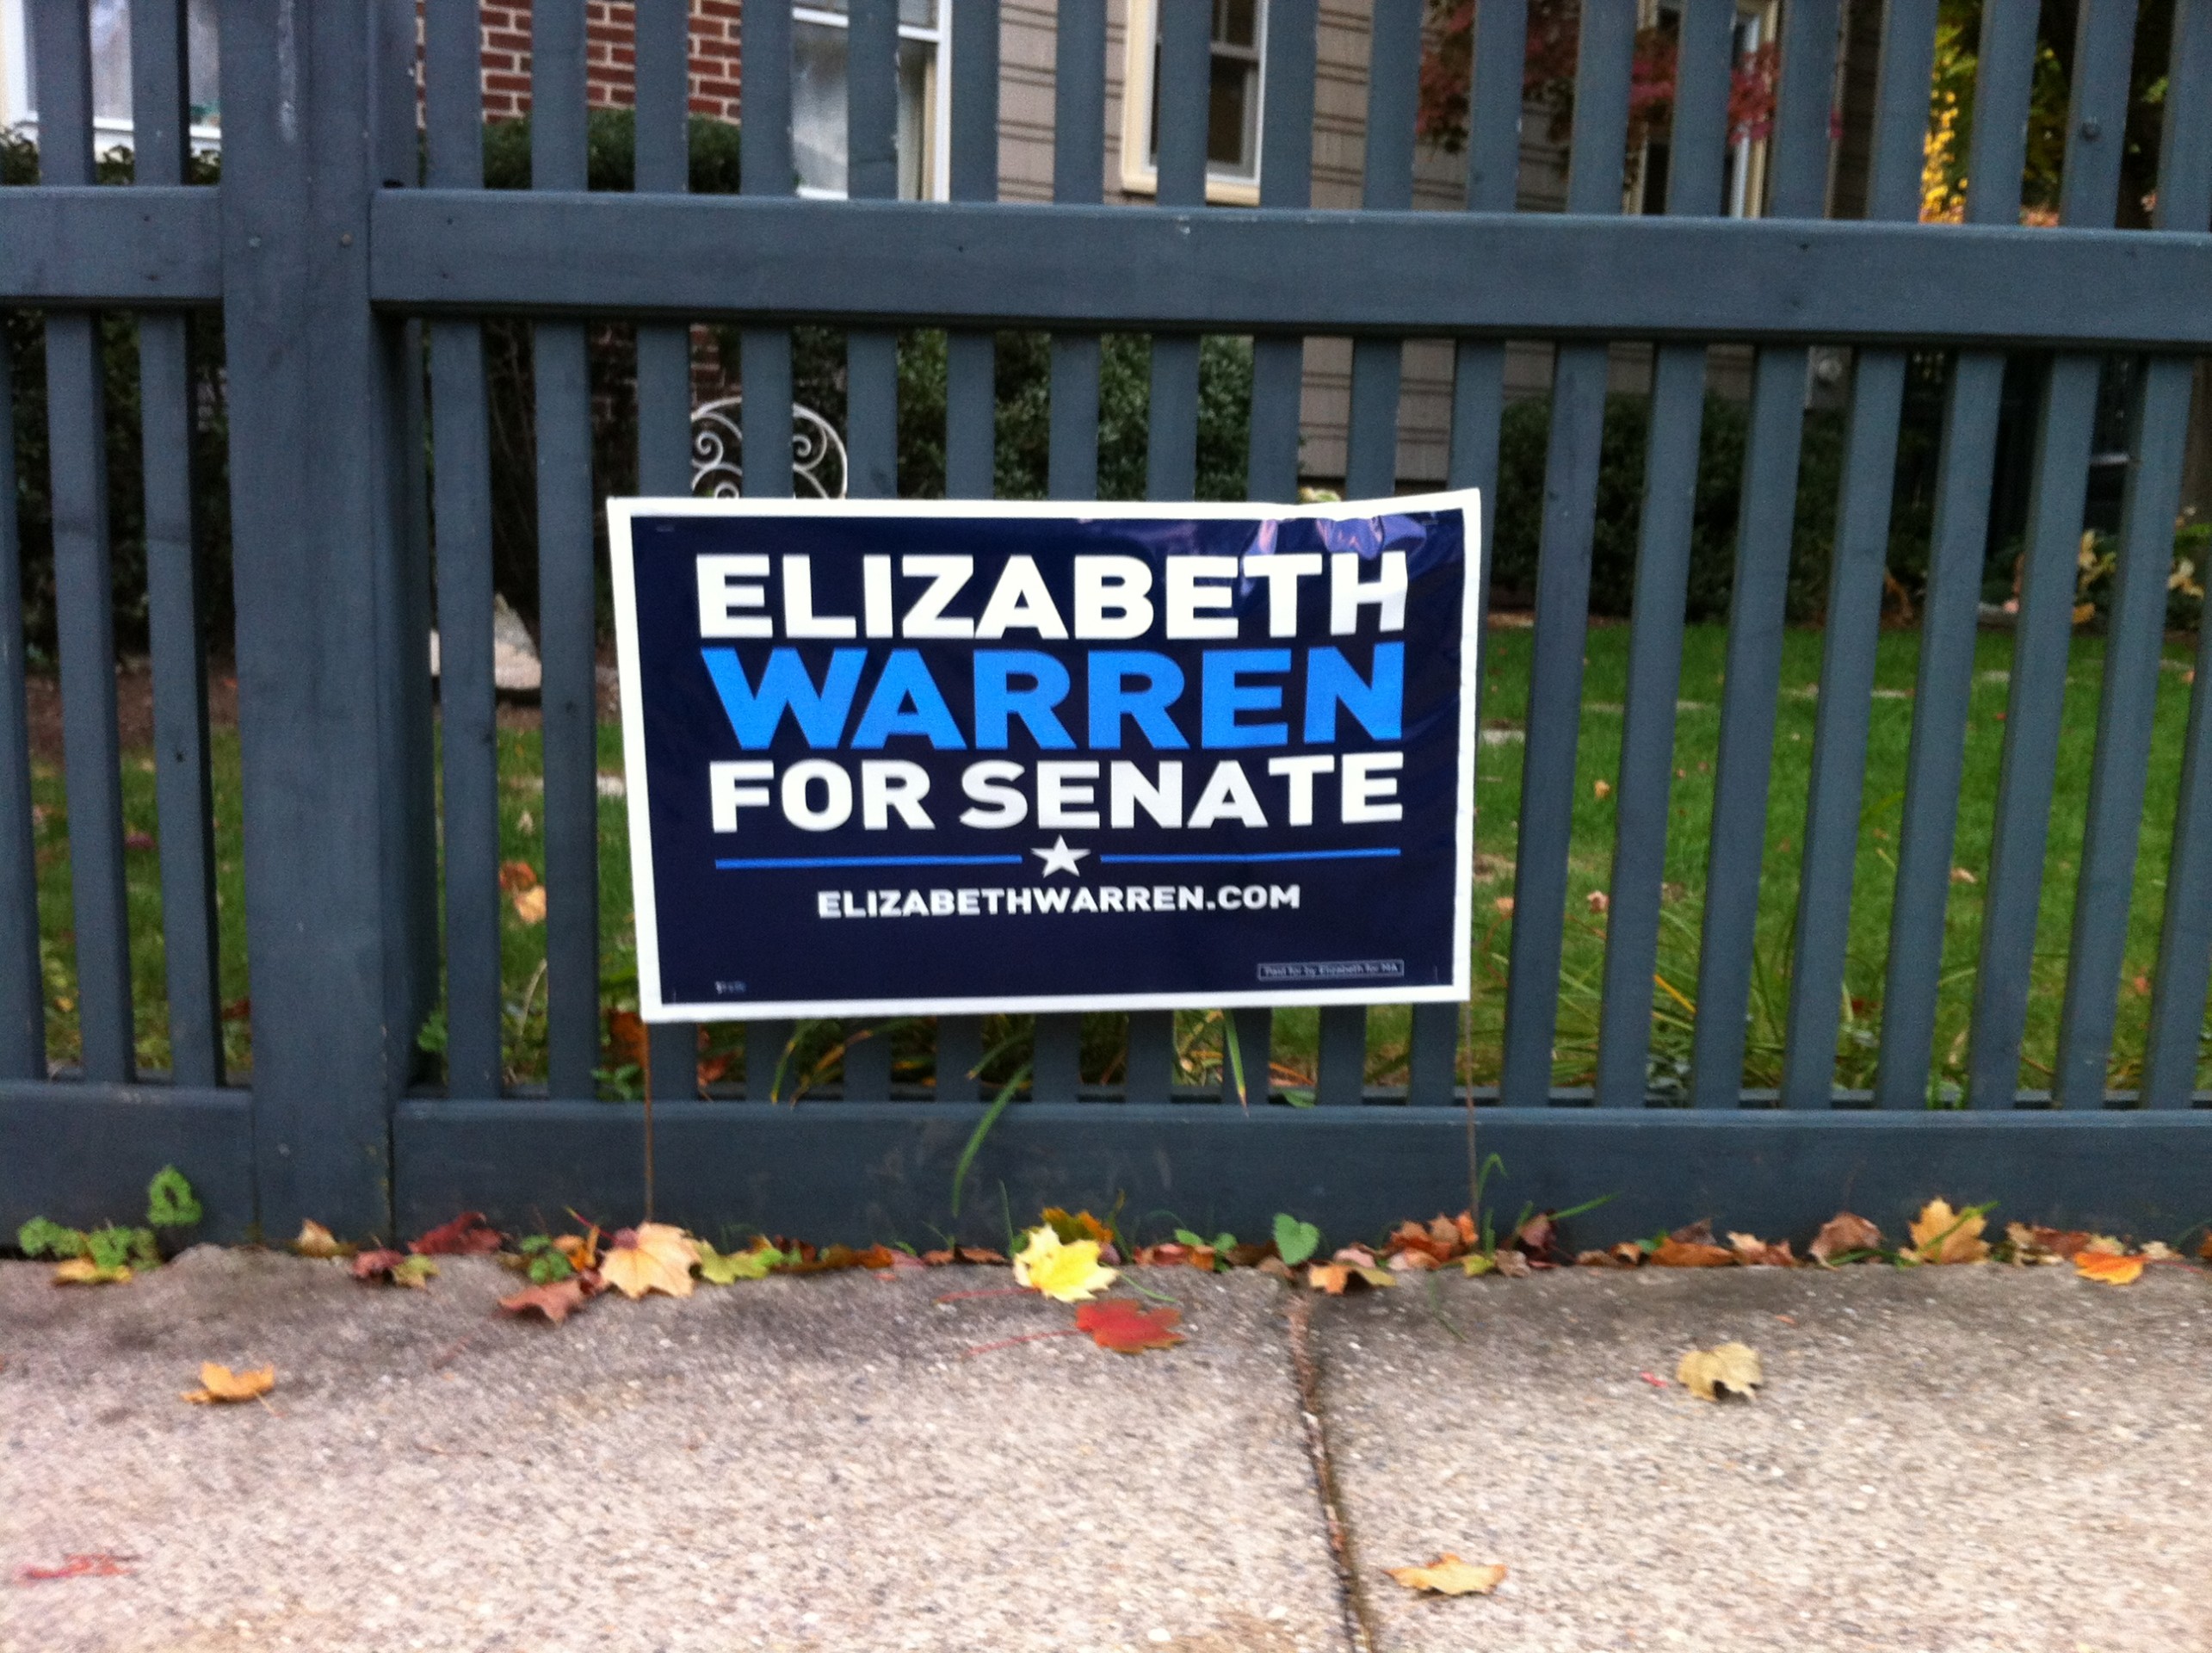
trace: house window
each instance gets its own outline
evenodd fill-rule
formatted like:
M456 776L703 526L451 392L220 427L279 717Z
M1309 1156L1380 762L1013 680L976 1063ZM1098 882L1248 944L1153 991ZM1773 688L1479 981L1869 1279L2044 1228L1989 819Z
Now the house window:
M1266 0L1212 0L1211 68L1207 126L1208 200L1216 203L1256 205L1258 200L1266 17ZM1154 194L1158 189L1159 0L1129 0L1121 154L1122 186L1129 193Z
M794 74L792 90L794 153L800 195L841 199L848 194L848 0L808 0L794 7ZM938 94L947 45L946 0L899 0L898 147L899 194L901 199L942 199L947 193L948 102Z
M1769 148L1764 132L1772 115L1774 53L1762 49L1772 40L1777 8L1770 3L1741 7L1734 21L1732 37L1733 80L1731 103L1749 110L1755 130L1729 133L1723 164L1721 211L1729 217L1760 216ZM1672 158L1670 130L1653 136L1643 132L1639 116L1631 112L1631 150L1623 209L1647 214L1664 214ZM1659 49L1671 54L1680 32L1682 0L1645 0L1644 28L1658 34ZM1640 40L1640 66L1647 46Z
M90 23L95 140L96 147L129 146L133 123L129 0L90 0ZM35 138L37 116L31 15L27 0L0 0L0 125ZM213 149L219 141L218 15L219 0L188 0L188 104L192 140L196 148Z

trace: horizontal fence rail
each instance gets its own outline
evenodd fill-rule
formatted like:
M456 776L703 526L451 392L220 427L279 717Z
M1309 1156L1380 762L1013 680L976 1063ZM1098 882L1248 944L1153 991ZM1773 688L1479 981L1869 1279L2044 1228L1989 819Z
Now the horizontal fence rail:
M1424 137L1457 23L1421 0L1375 0L1353 64L1313 0L1268 0L1256 190L1211 162L1209 8L1162 5L1144 190L1109 201L1131 159L1105 127L1122 64L1104 0L1060 0L1044 57L995 0L937 0L949 40L941 193L906 145L899 0L843 9L846 200L800 190L794 133L796 31L822 28L771 0L745 6L738 192L695 189L687 8L639 6L627 127L633 187L589 189L605 102L581 0L538 0L532 12L528 189L488 175L481 18L473 0L238 0L224 13L219 185L186 187L182 0L134 0L133 183L95 184L87 7L35 0L40 182L0 191L0 308L35 316L40 350L10 359L1 411L39 377L64 754L28 762L34 672L22 651L30 554L11 517L0 537L0 1216L127 1217L135 1184L173 1160L202 1188L213 1232L411 1231L469 1207L541 1228L572 1209L625 1220L915 1240L942 1223L977 1237L1043 1204L1128 1205L1244 1233L1284 1208L1348 1235L1469 1198L1494 1153L1505 1198L1618 1197L1587 1223L1606 1238L1707 1215L1788 1233L1849 1202L1885 1218L1938 1192L2041 1219L2178 1235L2212 1183L2212 1095L2199 1088L2212 974L2212 645L2200 641L2184 731L2158 740L2167 606L2198 357L2212 350L2212 0L2178 0L2147 115L2127 5L2085 7L2071 57L2055 223L2023 223L2040 40L2033 8L1985 7L1961 222L1917 222L1924 203L1935 0L1890 0L1869 106L1838 106L1838 55L1872 36L1837 0L1785 0L1770 108L1733 130L1734 0L1667 13L1675 69L1656 198L1637 9L1582 9L1566 105L1524 99L1525 0L1485 0L1466 43L1464 154ZM711 352L740 384L746 489L789 492L798 388L834 362L850 493L912 487L918 394L944 493L989 498L1028 462L1005 389L1032 332L1048 364L1041 486L1052 498L1099 498L1133 373L1143 389L1141 489L1150 499L1189 499L1225 463L1265 500L1324 479L1350 498L1397 492L1411 472L1409 431L1442 425L1449 483L1481 488L1493 556L1500 500L1525 462L1508 452L1516 399L1548 396L1523 715L1493 728L1506 683L1489 666L1481 710L1517 815L1484 802L1482 942L1511 959L1480 988L1496 1074L1474 1072L1468 1022L1454 1007L1329 1007L1298 1037L1264 1008L1227 1015L755 1025L704 1067L698 1029L622 1031L620 857L602 708L599 538L609 486L681 493ZM133 318L159 818L158 892L129 878L103 370L108 318ZM207 656L236 648L250 1068L230 1071ZM191 331L220 320L236 640L207 637L192 471ZM1789 727L1792 547L1807 530L1807 408L1833 406L1841 423L1809 732ZM2030 477L2002 696L2002 754L1993 776L1968 763L2001 478ZM2091 733L2068 732L2092 468L2124 447ZM1050 201L1003 199L1002 94L1050 65ZM1603 707L1591 684L1599 546L1634 542L1623 699ZM1700 546L1733 545L1719 688L1698 703L1688 622ZM1901 795L1869 784L1888 687L1886 616L1912 604ZM1204 452L1210 340L1247 340L1251 391L1233 461ZM504 716L497 678L504 583L522 579L541 674L535 712ZM141 1074L134 947L159 949L170 1070ZM1713 409L1742 406L1727 518L1708 522ZM2164 874L2158 961L2129 983L2130 906ZM1894 876L1879 956L1851 935L1870 857ZM1309 401L1339 399L1342 455L1325 478L1303 450ZM2123 152L2155 123L2155 189L2123 230ZM1637 484L1610 493L1620 407L1641 407ZM954 1173L996 1096L1018 1099L989 1131L951 1216ZM1690 783L1688 720L1717 718L1712 774ZM2058 997L2056 1052L2039 1070L2030 1000ZM33 826L65 813L66 895ZM1925 574L1893 563L1909 506L1925 532ZM1831 197L1860 137L1863 217ZM1924 499L1900 482L1908 443L1931 447ZM1332 121L1358 133L1356 168L1315 145ZM1597 930L1603 962L1579 981L1573 926ZM1792 867L1778 944L1769 870ZM2074 907L2042 910L2062 855ZM1602 804L1609 864L1579 845ZM1618 716L1618 750L1592 744L1592 715Z

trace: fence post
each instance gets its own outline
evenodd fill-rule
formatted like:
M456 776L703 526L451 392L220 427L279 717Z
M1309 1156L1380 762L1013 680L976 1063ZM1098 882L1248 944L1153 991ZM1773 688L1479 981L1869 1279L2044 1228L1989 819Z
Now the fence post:
M368 259L371 196L413 147L379 141L381 127L401 118L413 130L411 84L379 71L382 35L402 19L385 0L230 0L220 14L226 112L222 216L249 954L252 999L257 1219L264 1234L281 1238L311 1217L343 1233L384 1232L390 1219L390 1111L407 1074L423 989L415 901L395 898L411 864L405 795L404 667L424 645L406 630L405 428L405 327L370 310Z

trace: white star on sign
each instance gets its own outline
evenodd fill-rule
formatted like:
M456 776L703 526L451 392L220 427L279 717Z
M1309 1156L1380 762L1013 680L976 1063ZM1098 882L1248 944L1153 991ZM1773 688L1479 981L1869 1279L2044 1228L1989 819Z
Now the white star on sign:
M1047 848L1035 848L1029 852L1041 857L1043 863L1042 876L1049 876L1062 871L1078 877L1082 875L1078 862L1091 852L1086 849L1072 849L1066 845L1064 835L1057 837L1054 845Z

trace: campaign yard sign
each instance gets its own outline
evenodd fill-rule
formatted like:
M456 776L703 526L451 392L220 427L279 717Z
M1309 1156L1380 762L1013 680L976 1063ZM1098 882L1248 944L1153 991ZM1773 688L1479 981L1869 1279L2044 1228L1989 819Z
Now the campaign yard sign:
M609 504L642 1015L659 1021L1022 1010L1464 1000L1468 986L1480 511L1473 492L1319 506L695 499L618 499Z

